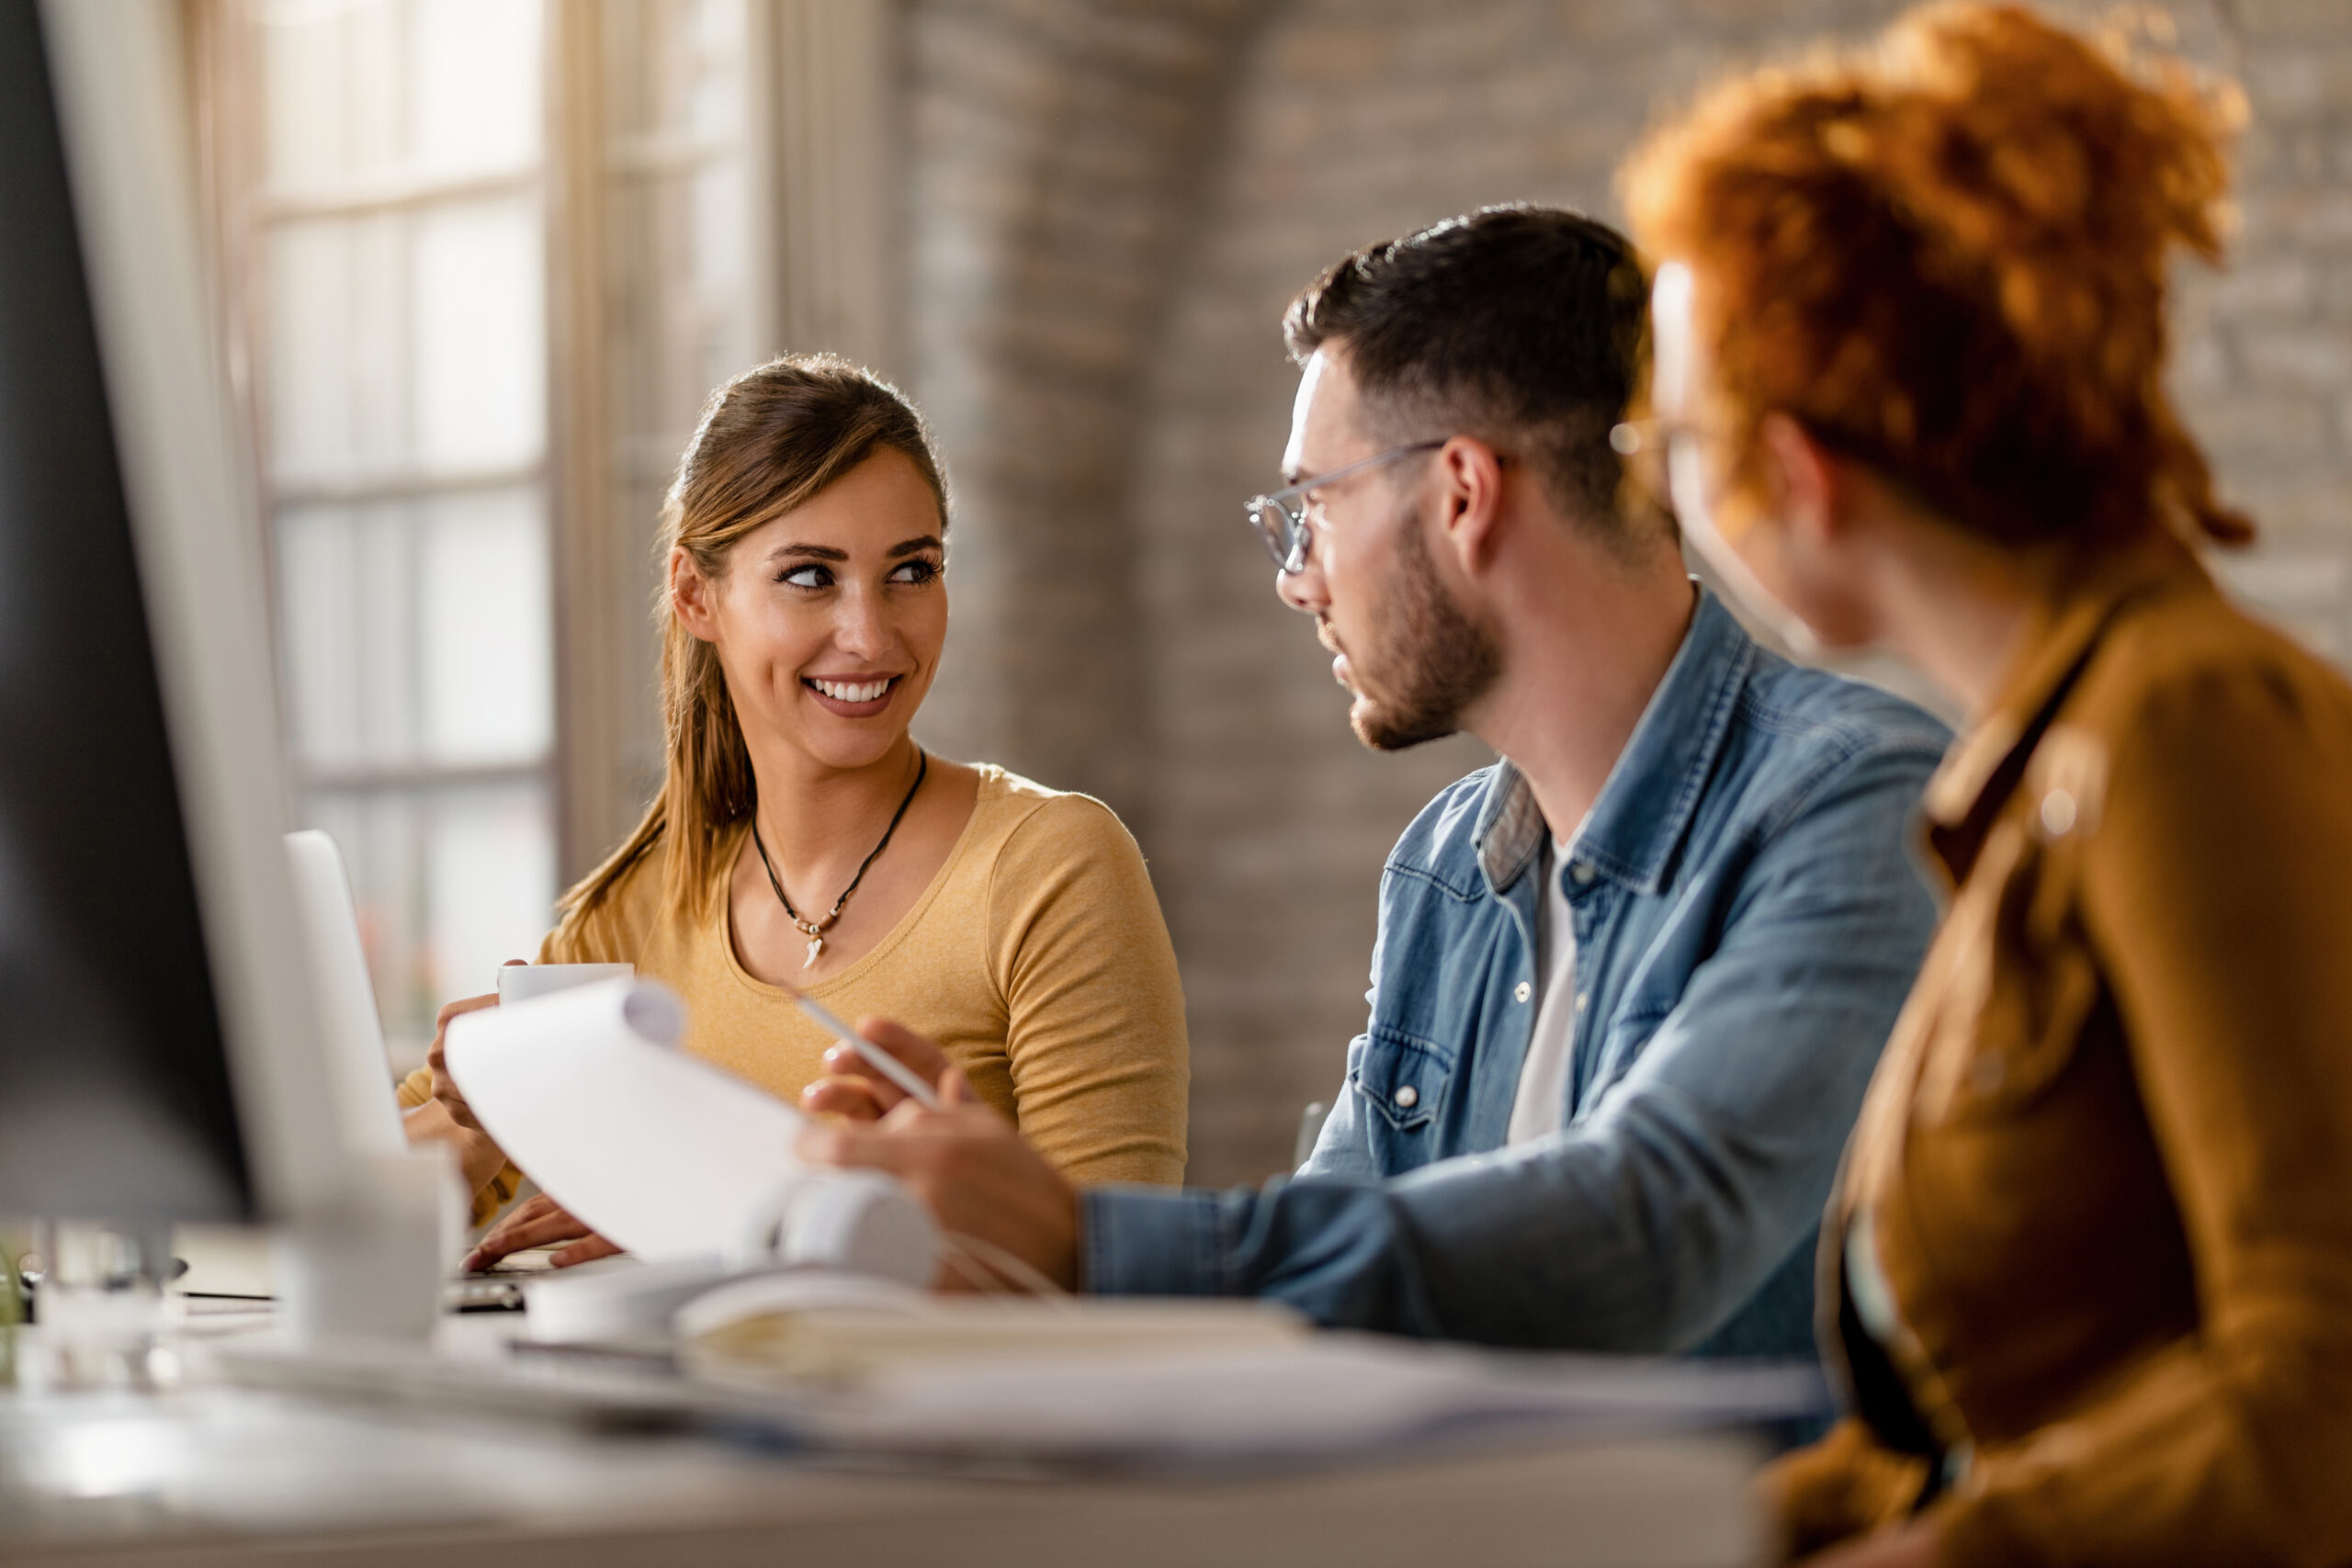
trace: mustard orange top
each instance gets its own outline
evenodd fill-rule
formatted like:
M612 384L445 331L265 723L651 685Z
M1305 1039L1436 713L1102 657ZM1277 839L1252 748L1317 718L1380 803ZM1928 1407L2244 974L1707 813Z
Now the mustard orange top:
M1925 796L1928 845L1952 887L1950 912L1878 1070L1822 1234L1825 1343L1858 1411L1820 1445L1782 1461L1770 1478L1791 1551L1806 1552L1905 1517L1934 1485L1939 1564L2292 1564L2352 1562L2352 686L2317 658L2233 608L2186 553L2167 545L2144 562L2118 562L2051 611L1991 715L1953 751Z
M1053 791L983 763L974 811L941 869L908 913L860 960L806 990L839 1017L889 1016L936 1040L986 1100L1017 1122L1026 1139L1076 1183L1178 1183L1184 1171L1188 1069L1184 1009L1172 947L1139 850L1114 814L1091 797ZM682 996L690 1019L683 1047L791 1101L822 1072L821 1056L832 1042L778 989L750 976L736 954L723 888L697 918L680 919L661 908L662 852L659 848L628 873L602 909L570 941L549 934L537 962L628 962ZM477 1199L477 1220L510 1198L520 1179L511 1167ZM401 1086L405 1107L430 1098L430 1075L420 1071Z

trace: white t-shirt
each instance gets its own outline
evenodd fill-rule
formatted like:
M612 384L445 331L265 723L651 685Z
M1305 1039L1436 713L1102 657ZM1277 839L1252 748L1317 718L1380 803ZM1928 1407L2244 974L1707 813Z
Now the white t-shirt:
M1563 1124L1577 1011L1577 946L1572 911L1563 888L1560 868L1568 857L1568 845L1548 836L1539 866L1544 890L1537 908L1537 992L1532 999L1537 1010L1507 1133L1506 1144L1515 1145L1537 1139L1558 1130Z

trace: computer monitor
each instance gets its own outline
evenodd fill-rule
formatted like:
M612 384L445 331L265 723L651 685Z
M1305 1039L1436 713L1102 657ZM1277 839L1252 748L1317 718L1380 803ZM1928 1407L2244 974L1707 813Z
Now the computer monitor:
M346 1147L280 841L287 817L258 524L231 437L199 251L180 11L174 0L0 0L0 1213L131 1222L265 1218L296 1229L368 1211L368 1177Z

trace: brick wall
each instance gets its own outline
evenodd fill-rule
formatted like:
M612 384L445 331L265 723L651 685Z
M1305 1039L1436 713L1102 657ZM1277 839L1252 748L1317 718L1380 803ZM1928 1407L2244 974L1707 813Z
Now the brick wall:
M1273 476L1295 380L1275 331L1280 307L1321 265L1346 249L1491 200L1559 200L1613 215L1612 167L1652 113L1725 65L1895 14L1883 0L919 0L910 9L912 382L943 429L960 496L954 660L927 727L941 744L1105 795L1143 838L1184 967L1195 1055L1193 1179L1245 1180L1284 1163L1299 1105L1337 1087L1346 1041L1360 1026L1379 863L1393 837L1436 787L1486 759L1465 740L1392 758L1361 750L1306 622L1279 606L1238 504ZM2352 645L2352 6L2343 0L2186 0L2171 7L2186 51L2243 77L2257 117L2241 160L2245 230L2226 276L2185 277L2178 384L2227 487L2267 525L2261 551L2227 568L2245 594L2340 658Z
M955 502L951 649L923 728L926 739L951 753L1001 761L1043 781L1111 798L1140 827L1151 762L1136 628L1133 468L1156 329L1254 0L1159 0L1148 7L1073 0L925 0L909 17L908 343L909 377L947 449Z

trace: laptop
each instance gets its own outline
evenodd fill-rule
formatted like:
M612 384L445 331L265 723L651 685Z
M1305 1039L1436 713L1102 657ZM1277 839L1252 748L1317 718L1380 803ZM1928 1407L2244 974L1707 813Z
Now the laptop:
M323 1035L322 1042L352 1147L364 1151L395 1152L406 1145L402 1118L345 864L334 840L323 830L308 829L285 836L298 915L305 935ZM544 1250L519 1255L480 1275L452 1277L445 1290L444 1309L455 1312L518 1311L523 1306L519 1280L547 1269Z

